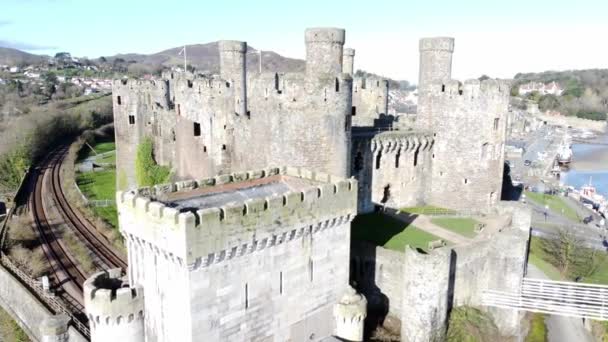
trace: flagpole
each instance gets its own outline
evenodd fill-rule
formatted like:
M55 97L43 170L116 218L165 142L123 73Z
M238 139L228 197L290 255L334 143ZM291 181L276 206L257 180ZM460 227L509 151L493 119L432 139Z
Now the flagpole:
M184 47L184 72L188 71L187 70L187 59L186 44Z

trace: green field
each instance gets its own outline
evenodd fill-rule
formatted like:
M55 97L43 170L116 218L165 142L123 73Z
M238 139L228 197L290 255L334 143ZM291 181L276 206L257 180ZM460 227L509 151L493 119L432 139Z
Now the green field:
M530 329L526 338L524 342L546 342L548 339L548 335L546 326L545 321L545 316L539 313L535 313L531 315L530 325Z
M434 206L430 205L424 205L426 206L408 207L402 208L398 211L403 212L404 212L412 214L419 214L424 215L440 213L446 214L453 213L455 212L452 210Z
M579 222L580 218L575 210L568 205L563 197L558 195L551 195L532 192L526 191L525 194L527 198L535 202L540 205L547 205L551 210L568 218L574 221Z
M578 276L582 277L579 282L601 284L608 284L608 257L604 251L599 251L593 250L583 247L576 247L577 256L572 260L568 274L564 274L555 266L556 262L554 257L548 253L544 247L547 241L537 237L532 237L530 243L529 262L536 266L552 280L573 280Z
M79 188L89 200L103 200L107 199L111 200L115 200L116 184L116 177L115 170L104 170L104 171L81 173L77 174L76 180ZM104 219L115 227L118 225L117 218L117 210L115 204L107 207L91 207L96 214Z
M473 238L477 235L475 231L475 226L480 223L474 219L470 218L464 218L440 217L438 218L432 218L431 222L441 227L454 232L461 235L469 238Z
M116 149L115 142L111 141L112 142L100 142L96 143L91 146L95 151L95 153L90 149L88 145L84 145L79 154L78 159L79 161L95 155L113 151ZM98 162L102 162L100 159Z
M373 214L358 215L352 223L352 238L356 240L363 240L396 251L403 252L406 245L425 250L427 249L428 242L439 239L438 237L429 233L423 231L413 226L409 226L398 220L380 213L371 213Z

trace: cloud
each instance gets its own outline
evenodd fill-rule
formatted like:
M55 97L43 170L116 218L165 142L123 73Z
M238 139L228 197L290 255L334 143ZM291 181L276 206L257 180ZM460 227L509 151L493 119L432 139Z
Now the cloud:
M58 48L55 46L47 46L15 41L0 40L0 47L12 48L14 49L30 51L41 50L53 50Z
M0 20L0 26L7 26L12 24L12 22L7 20Z

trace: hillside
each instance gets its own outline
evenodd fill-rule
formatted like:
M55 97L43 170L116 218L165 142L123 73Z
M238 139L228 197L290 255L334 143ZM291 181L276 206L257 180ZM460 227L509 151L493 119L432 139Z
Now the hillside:
M104 58L110 63L119 58L127 62L134 62L151 67L157 67L162 66L166 67L183 65L183 57L178 54L184 47L176 47L156 53L147 55L143 54L121 54ZM197 70L215 73L219 72L219 54L217 41L205 44L196 44L187 46L188 64L194 66ZM262 66L262 70L271 70L279 72L296 72L303 71L305 67L303 60L284 57L272 51L263 51ZM249 70L259 70L259 55L256 49L250 46L248 47L247 66Z
M516 89L522 84L530 82L539 82L546 83L555 81L565 90L560 96L539 94L535 92L530 93L525 96L528 99L539 102L539 106L542 111L557 111L564 115L568 115L597 120L605 120L608 109L608 69L589 69L585 70L549 71L538 73L528 73L515 75L514 82L513 94L517 93Z
M12 48L0 47L0 65L21 66L25 65L38 64L48 61L48 56L38 55L32 54Z

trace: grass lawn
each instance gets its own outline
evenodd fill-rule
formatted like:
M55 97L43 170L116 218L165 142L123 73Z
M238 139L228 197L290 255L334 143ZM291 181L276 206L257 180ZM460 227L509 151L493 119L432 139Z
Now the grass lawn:
M377 245L382 246L388 249L403 252L406 245L410 245L414 248L419 248L426 251L428 242L439 239L438 237L412 226L408 226L404 223L398 220L380 213L371 213L373 214L358 215L352 223L352 239L367 241Z
M77 182L78 186L85 196L90 200L103 200L107 199L111 200L115 200L116 184L116 175L115 170L104 170L104 171L81 173L77 174ZM105 207L91 207L97 214L115 227L117 227L117 214L116 205Z
M98 154L114 151L116 148L115 141L106 141L104 142L97 142L91 146ZM78 160L83 160L96 154L85 144L81 150L78 156Z
M96 158L95 162L99 164L116 164L116 155L115 151L113 151L109 153L100 158Z
M533 236L531 238L529 254L529 262L540 269L544 274L552 280L564 280L564 278L556 267L547 261L550 260L550 256L546 254L542 247L541 239Z
M557 195L551 195L532 192L526 191L525 194L527 198L541 205L547 205L551 210L568 218L577 222L579 222L580 218L577 214L576 210L570 207L561 196Z
M475 227L479 222L471 218L455 218L447 217L445 218L432 218L431 222L439 226L456 233L469 238L473 238L477 235L475 232Z
M545 342L548 340L548 336L547 329L545 323L545 316L539 313L535 313L531 315L530 325L530 329L526 338L524 342Z
M409 207L401 208L400 211L402 212L406 212L412 214L420 214L424 215L425 214L441 212L442 213L455 213L452 210L434 206L428 205L424 205L426 206Z

